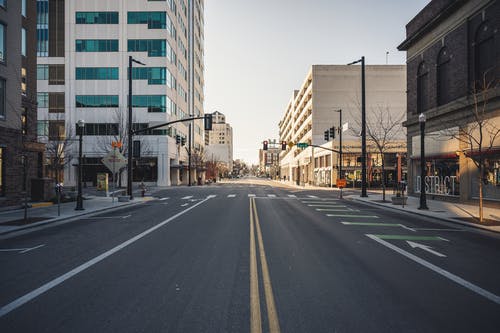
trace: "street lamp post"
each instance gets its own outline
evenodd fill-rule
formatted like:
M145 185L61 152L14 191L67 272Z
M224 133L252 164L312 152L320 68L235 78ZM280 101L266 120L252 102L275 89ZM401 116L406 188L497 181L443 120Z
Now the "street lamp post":
M362 148L362 154L361 158L362 168L362 180L361 197L367 197L367 181L366 158L366 103L365 99L366 95L365 90L365 58L363 55L360 59L352 62L347 65L352 65L357 63L361 63L361 93L362 97L361 104L361 113L362 117L361 122L361 134L362 140L361 144Z
M343 179L342 174L342 109L339 109L334 111L339 113L339 128L338 126L339 132L339 174L338 178ZM342 200L342 187L340 190L340 197Z
M420 154L420 166L421 170L420 189L420 205L417 209L424 210L428 210L426 202L425 176L425 170L426 172L425 163L425 143L424 145L425 127L426 117L422 112L418 118L420 126Z
M133 171L132 173L133 157L132 159L133 151L133 140L132 107L132 80L133 82L132 67L133 63L136 63L145 66L145 64L135 59L131 56L129 56L128 77L129 84L128 95L128 156L127 179L127 193L132 201L133 197L132 184Z
M83 133L85 124L84 120L78 120L77 124L79 129L79 149L78 170L78 183L77 204L75 210L84 210L83 206L82 187L82 151Z

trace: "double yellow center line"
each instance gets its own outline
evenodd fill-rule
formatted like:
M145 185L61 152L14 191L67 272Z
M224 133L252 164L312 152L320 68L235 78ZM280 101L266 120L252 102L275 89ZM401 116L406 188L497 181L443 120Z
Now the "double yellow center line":
M262 237L260 225L255 202L255 198L250 198L250 333L262 333L261 311L259 291L259 280L255 236L257 233L257 238L259 250L259 256L261 267L264 290L270 333L279 333L280 329L272 288Z

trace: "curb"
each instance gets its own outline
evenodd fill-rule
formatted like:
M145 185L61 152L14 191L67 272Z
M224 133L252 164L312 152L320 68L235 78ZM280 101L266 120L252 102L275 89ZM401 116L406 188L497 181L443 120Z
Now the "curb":
M9 234L13 234L20 231L31 229L42 226L58 222L70 221L80 217L89 215L90 216L107 211L113 211L121 209L127 207L133 206L147 202L148 200L143 200L145 201L132 202L115 207L111 206L112 207L104 207L99 209L81 213L70 216L52 218L47 220L42 221L27 225L20 226L14 229L9 230L0 232L0 236L8 236Z
M413 211L400 209L386 205L380 204L375 202L362 200L355 198L345 198L348 200L356 201L356 202L378 207L381 207L395 211L421 216L429 218L432 218L443 221L470 227L487 231L495 233L500 235L500 231L495 230L491 229L486 226L484 226L467 222L458 220L451 218L442 217L438 216L433 216Z

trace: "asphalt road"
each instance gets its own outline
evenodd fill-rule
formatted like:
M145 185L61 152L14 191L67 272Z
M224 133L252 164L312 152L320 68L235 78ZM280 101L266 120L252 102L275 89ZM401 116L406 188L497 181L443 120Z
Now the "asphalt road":
M500 237L495 234L365 205L351 200L337 200L337 192L297 190L270 186L267 182L257 186L243 181L239 183L188 188L176 187L157 193L155 199L140 205L49 228L1 241L0 250L0 332L346 332L498 332L500 325Z

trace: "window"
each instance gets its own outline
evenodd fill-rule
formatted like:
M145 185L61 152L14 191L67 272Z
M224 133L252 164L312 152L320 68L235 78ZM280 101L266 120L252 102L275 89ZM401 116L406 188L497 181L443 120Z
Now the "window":
M153 57L162 57L166 56L166 52L167 44L166 40L162 39L139 39L135 40L128 40L128 52L148 52L148 56Z
M450 101L450 95L451 97L449 79L450 81L450 57L447 48L443 47L438 55L437 64L437 97L438 105L443 105Z
M118 40L86 40L76 39L76 52L118 52Z
M49 79L49 85L64 85L65 81L65 65L59 64L57 65L49 65L49 76L48 81Z
M62 140L64 140L65 136L65 124L64 120L60 120L56 121L49 121L49 126L48 130L49 134L49 140L57 141Z
M1 147L0 148L0 196L5 196L5 173L4 175L5 165L4 163L5 159L5 148ZM1 1L0 3L1 5Z
M0 78L0 119L5 119L6 115L6 80L2 78Z
M171 75L169 71L164 67L132 67L132 76L134 80L148 80L148 84L153 85L163 85L167 83L167 74Z
M428 70L426 66L425 62L421 62L418 69L417 74L417 113L421 113L429 108L428 97L429 96L428 91L429 84L428 83Z
M48 80L49 76L49 66L47 65L37 65L37 80Z
M48 100L49 100L48 96L48 92L38 92L37 94L37 98L38 108L48 108L49 103Z
M21 5L21 10L22 16L26 17L26 0L22 0Z
M26 56L26 29L24 28L22 28L21 33L21 54L22 56Z
M132 98L132 107L141 107L148 108L148 112L167 112L167 97L164 95L134 95Z
M148 29L166 29L166 12L127 12L128 24L148 24Z
M117 108L119 103L119 95L76 95L76 107L81 108Z
M6 33L5 31L6 29L4 24L0 23L0 62L5 62L6 59L5 54L5 39Z
M76 12L76 24L119 24L119 16L118 12Z
M49 121L47 120L38 120L37 123L37 135L43 137L45 137L49 135Z
M0 0L0 6L5 8L7 0Z
M474 46L474 78L476 89L482 89L488 85L492 84L495 77L495 54L496 56L494 41L494 34L487 21L481 24L477 30L473 46Z
M118 135L119 133L119 128L118 123L86 123L84 127L84 131L83 135L94 136L99 136L99 135L103 136ZM75 124L75 129L77 129L79 125Z
M37 3L37 56L42 57L48 57L49 41L48 23L49 19L49 9L48 11L49 4L48 0L38 0Z
M76 80L119 80L119 71L118 67L76 67Z
M49 109L49 113L64 113L65 111L65 96L64 92L50 92L48 95L49 100L48 105Z

